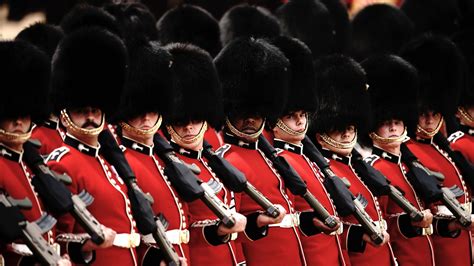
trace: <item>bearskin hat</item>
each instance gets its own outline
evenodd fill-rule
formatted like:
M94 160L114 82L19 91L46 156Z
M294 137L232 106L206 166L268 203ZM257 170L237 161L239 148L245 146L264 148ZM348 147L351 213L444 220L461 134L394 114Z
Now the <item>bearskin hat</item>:
M174 104L176 109L173 115L169 118L168 123L172 124L178 122L187 122L193 120L200 120L209 122L213 127L221 124L223 118L222 93L217 72L211 57L207 52L200 48L191 44L174 43L164 47L173 55L173 70L175 77L175 89L177 93Z
M207 11L197 6L191 5L181 5L166 12L159 20L156 25L158 32L160 42L164 45L175 42L186 43L191 43L207 51L213 58L221 50L219 22Z
M140 3L123 3L121 4L114 4L105 6L104 9L113 16L114 16L118 24L124 39L128 47L135 45L145 45L149 41L158 40L158 34L155 27L156 19L154 16L146 6Z
M407 44L400 53L402 57L413 65L417 69L420 78L419 103L418 109L420 113L428 111L434 111L442 114L447 118L454 114L456 111L459 99L459 95L466 81L466 72L464 59L461 53L454 43L445 37L426 34L415 39Z
M399 9L387 4L374 4L366 7L359 12L352 21L352 41L351 54L356 60L361 61L372 55L379 54L394 54L398 52L402 46L408 42L414 35L414 23Z
M335 50L335 27L333 19L329 11L324 4L316 0L292 0L280 7L276 12L282 26L283 34L289 36L300 39L302 41L310 48L314 58L328 54L332 54Z
M311 125L310 133L326 133L335 130L344 130L350 125L355 125L359 132L365 132L370 122L370 108L367 90L367 84L364 70L354 59L340 54L336 54L322 57L315 62L316 80L319 103L319 107L315 115Z
M335 53L346 53L349 48L351 39L351 24L349 16L349 12L346 5L344 1L336 0L320 0L327 8L330 13L334 23L335 33L335 40L336 46L334 50Z
M363 61L362 64L366 72L367 79L369 86L368 90L372 107L374 126L370 131L374 131L382 122L393 119L398 119L403 121L410 130L416 126L418 117L417 108L417 94L419 83L418 72L412 65L400 57L393 55L384 54L386 55L374 55Z
M400 8L405 12L405 14L414 22L416 34L419 34L427 32L432 32L445 34L449 36L458 30L461 19L461 15L458 4L458 0L405 0Z
M251 6L246 4L234 6L224 14L219 23L221 34L221 41L224 46L233 40L239 37L270 38L276 37L280 35L281 31L280 25L277 18L272 15L268 10L262 7Z
M67 13L61 21L60 26L66 35L74 31L84 27L100 27L104 28L117 36L121 36L121 32L118 23L114 17L110 14L100 8L88 5L77 5Z
M62 39L64 35L60 27L48 24L40 23L36 23L24 29L16 36L15 40L23 40L32 44L36 46L46 53L49 57L51 59L59 43Z
M224 104L225 112L227 116L251 114L258 114L266 118L271 121L275 121L282 113L287 100L289 80L289 61L279 49L262 39L246 38L239 38L228 44L219 54L215 59L216 65L223 88Z
M291 80L290 78L288 100L285 109L285 113L292 111L304 110L313 113L316 109L318 104L316 92L316 84L314 68L311 52L305 44L297 39L284 36L280 36L272 40L272 44L281 50L290 63L290 72Z
M16 41L0 41L0 74L1 84L0 88L2 99L0 106L0 119L20 117L30 115L33 120L42 119L47 116L48 112L44 106L49 85L50 69L50 61L46 54L33 45L23 41L18 40Z
M151 112L158 112L166 118L172 111L175 90L174 89L172 68L173 66L173 57L168 51L160 47L157 42L150 42L145 45L135 47L129 54L129 64L127 81L126 81L120 105L118 119L125 120L131 119L139 115Z
M462 89L459 106L469 107L467 106L474 106L474 29L460 32L454 35L452 39L457 46L463 54L466 63L467 69L467 83L463 90Z
M95 27L90 28L81 28L67 35L59 45L53 58L51 83L52 91L51 97L54 105L54 111L59 111L65 108L75 108L89 106L98 107L110 115L114 114L116 105L120 100L119 98L121 94L125 79L127 64L127 52L124 43L115 35L101 28Z

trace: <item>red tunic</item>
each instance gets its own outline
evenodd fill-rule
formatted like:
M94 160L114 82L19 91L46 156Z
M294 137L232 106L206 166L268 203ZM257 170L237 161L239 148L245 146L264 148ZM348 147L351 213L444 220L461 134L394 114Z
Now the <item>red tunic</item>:
M310 192L316 197L331 215L336 215L335 209L327 192L322 183L323 181L322 176L319 171L309 160L306 156L302 154L302 146L297 146L277 140L274 140L275 147L282 148L289 148L280 153L296 171L306 183ZM303 236L301 240L303 247L306 260L308 265L346 265L343 254L339 238L334 235L328 235L321 233L313 236ZM295 197L295 207L296 211L310 211L312 207L301 197Z
M468 133L467 133L460 131L458 131L454 133L450 136L448 140L451 142L451 147L453 150L461 152L468 161L472 164L474 164L474 136L471 134L474 134L474 130L470 129L469 128Z
M136 176L139 187L146 193L150 193L154 200L152 207L155 215L162 214L169 223L167 230L187 230L189 224L187 214L187 207L186 203L182 201L176 192L171 186L167 178L163 172L163 167L157 156L153 154L152 147L144 145L123 137L120 142L126 149L124 153L127 160ZM188 265L190 265L189 248L186 243L174 244L175 249L181 257L185 257L188 261ZM146 244L142 244L137 250L139 257L139 261L141 262L149 248Z
M205 223L219 219L201 200L196 200L188 203L190 218L190 243L189 241L191 263L193 266L200 265L236 265L237 261L235 251L234 241L215 246L209 244L203 231ZM179 158L189 164L195 164L202 170L198 176L202 181L207 183L211 180L220 183L219 179L215 175L208 166L206 161L201 156L201 152L193 151L180 148L176 144L172 143L177 152ZM221 184L221 190L216 194L227 206L231 206L232 194Z
M0 167L1 171L0 180L0 189L6 191L13 199L22 199L26 197L31 201L33 207L29 210L21 210L22 213L28 221L33 222L41 217L43 211L43 207L41 201L37 196L31 183L31 179L32 175L30 171L22 161L22 154L16 152L0 144ZM17 265L20 261L23 258L12 252L4 252L3 254L6 265ZM54 244L54 236L52 231L48 231L44 236L49 244Z
M468 190L460 173L452 161L447 155L447 154L429 140L429 143L426 143L410 140L406 143L410 150L420 161L425 166L431 170L442 173L445 177L443 184L446 187L457 186L464 191L465 195L459 198L458 199L460 203L470 202L470 196ZM462 229L460 235L456 238L449 238L433 235L436 263L439 265L472 265L471 256L471 238L470 233Z
M383 219L383 214L378 200L370 191L362 181L356 174L350 164L350 157L341 156L324 149L320 150L325 157L329 159L331 168L338 177L347 178L351 185L349 189L355 195L361 194L368 202L367 206L365 210L374 221L379 221ZM371 245L367 244L363 252L353 252L349 250L347 241L349 241L351 232L351 227L359 224L355 217L351 215L342 218L344 225L344 233L341 235L343 243L347 243L343 246L349 253L350 261L352 265L394 265L394 256L390 244L387 244L381 247L374 247Z
M58 127L58 123L53 121L47 120L48 124L34 128L31 138L39 140L41 143L40 154L44 155L48 155L50 153L54 150L62 146L63 146L63 139L65 135L63 131Z
M279 204L285 208L288 214L296 213L292 202L293 196L287 193L284 184L269 160L264 155L261 151L257 150L255 143L244 143L226 133L224 139L226 143L231 143L224 154L224 158L245 174L248 181L253 185L274 204ZM248 265L306 265L302 245L297 230L294 226L289 228L271 227L268 230L268 235L261 239L254 241L247 239L241 238L243 251ZM236 209L241 213L245 215L262 210L260 206L251 199L247 194L240 193L241 200L237 204Z
M222 137L215 129L209 126L206 132L205 131L204 139L211 145L214 150L216 150L224 144Z
M400 265L423 266L428 266L435 265L434 258L434 254L431 236L420 236L410 237L403 232L404 222L400 215L406 214L393 200L389 199L383 207L388 226L388 231L390 235L390 241L395 255ZM423 204L418 197L416 193L405 175L407 171L405 165L402 164L399 156L393 155L374 147L374 154L365 159L385 176L389 179L392 185L400 189L404 192L404 197L414 206L420 211L424 209Z
M132 216L131 211L130 202L127 196L127 189L123 181L118 175L108 162L98 155L99 149L87 145L67 135L63 146L53 151L48 157L48 164L51 169L59 173L67 173L72 179L72 183L68 188L73 194L77 194L84 189L94 197L94 202L87 208L101 224L114 230L119 234L126 234L137 233L136 224ZM96 250L96 260L94 265L109 265L112 263L115 265L137 265L135 248L122 248L114 246L109 248ZM69 233L83 233L84 231L80 225L68 214L58 218L58 231Z

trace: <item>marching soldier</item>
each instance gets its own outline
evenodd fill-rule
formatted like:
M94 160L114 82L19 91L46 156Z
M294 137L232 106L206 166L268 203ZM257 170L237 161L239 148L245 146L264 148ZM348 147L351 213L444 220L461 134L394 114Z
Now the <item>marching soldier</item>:
M405 198L419 211L423 211L423 220L416 222L411 220L410 215L400 208L393 200L389 199L385 205L385 212L388 219L388 226L391 240L391 244L398 262L402 265L435 265L433 244L430 236L433 228L431 224L433 217L430 211L423 203L410 183L407 176L408 169L401 161L400 145L406 138L406 126L416 120L416 96L406 98L405 95L417 90L419 82L416 69L404 60L396 56L388 55L370 57L362 63L367 75L374 121L374 129L370 136L373 142L372 155L365 160L382 173L395 187L403 192Z
M387 225L384 219L383 210L380 201L369 189L354 170L351 153L357 141L357 132L366 132L368 124L368 99L365 73L361 66L352 59L341 55L331 55L320 59L316 64L316 73L320 105L313 121L311 137L315 139L314 143L320 143L322 155L329 160L331 168L337 176L346 178L350 183L350 191L355 195L360 195L367 200L366 212L375 223L383 239L380 244L375 243L353 215L343 217L344 231L341 242L346 243L344 247L349 253L351 265L395 265L394 256L389 241L389 236L387 232Z
M305 137L308 126L308 116L314 112L318 104L314 68L310 50L301 42L296 39L281 36L271 42L280 49L290 61L291 67L290 94L282 116L276 121L273 131L275 137L273 141L275 147L281 149L280 155L285 158L301 177L308 186L308 190L314 194L331 215L337 215L328 193L324 187L322 175L319 170L303 153L303 146L300 141ZM331 228L315 218L313 219L314 227L308 226L313 230L307 231L301 230L301 240L306 260L308 265L346 265L343 255L340 240L336 233L342 232L342 225ZM311 212L311 206L301 197L295 197L295 210L301 212L300 217Z
M443 186L448 187L457 186L464 194L457 199L470 213L471 207L471 194L459 169L447 151L450 145L443 145L443 140L448 143L440 131L444 122L444 117L449 117L455 113L459 93L463 83L464 65L461 53L451 41L443 37L428 35L423 35L411 42L402 52L402 56L418 70L421 82L419 90L418 115L417 127L412 129L414 133L413 138L406 142L407 147L419 160L425 166L431 170L444 174ZM450 231L462 229L458 237L452 238L445 238L434 236L436 263L440 265L468 265L472 264L471 249L471 236L469 231L472 230L472 225L466 228L457 223L452 222L449 226ZM447 217L452 217L452 213L440 204L435 215Z
M101 245L97 245L87 238L77 239L83 251L96 250L96 265L110 265L110 258L114 258L115 263L121 265L137 265L137 261L135 249L140 243L140 236L137 232L136 223L132 216L130 202L127 196L127 189L123 180L119 177L114 168L99 155L100 146L98 142L98 135L103 130L105 122L105 113L113 108L114 103L108 101L112 94L121 91L125 77L126 63L126 50L122 41L117 37L104 29L92 27L79 29L67 35L58 47L52 65L52 92L54 108L61 111L60 116L61 122L66 129L66 134L63 146L53 151L47 158L48 164L53 170L59 173L65 173L72 178L72 184L68 187L73 194L85 190L94 197L94 202L89 206L89 210L103 226L105 241ZM69 214L59 218L59 229L64 233L82 233L83 231Z

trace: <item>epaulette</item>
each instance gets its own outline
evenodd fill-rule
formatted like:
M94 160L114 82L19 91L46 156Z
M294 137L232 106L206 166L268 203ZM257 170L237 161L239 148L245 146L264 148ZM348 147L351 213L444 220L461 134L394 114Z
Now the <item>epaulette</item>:
M448 140L449 142L454 143L459 139L464 136L465 133L461 131L458 131L454 133L449 136Z
M371 155L366 157L365 159L364 157L364 161L370 165L372 165L372 167L374 163L379 159L380 159L380 156L379 156L375 154L371 154Z
M218 149L214 152L220 157L223 158L225 154L229 149L230 151L231 145L229 144L225 144L223 145Z
M61 147L52 151L48 156L45 161L47 162L51 161L55 161L59 162L65 154L66 155L70 151L68 147Z

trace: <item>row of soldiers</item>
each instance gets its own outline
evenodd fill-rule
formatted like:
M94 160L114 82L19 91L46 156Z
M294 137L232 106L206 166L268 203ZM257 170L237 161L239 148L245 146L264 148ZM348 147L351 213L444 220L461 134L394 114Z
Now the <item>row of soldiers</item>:
M137 4L114 4L101 9L82 5L70 12L61 23L61 30L51 25L37 24L21 32L15 40L0 42L1 103L0 110L0 222L1 254L5 265L42 263L46 264L143 265L427 265L472 265L472 244L471 191L474 185L473 162L474 97L468 76L474 47L470 32L458 34L453 42L447 37L425 34L408 41L397 55L384 53L369 56L360 62L342 54L321 55L316 44L302 36L293 36L294 7L312 10L321 3L315 1L290 1L279 10L280 22L264 9L248 6L237 6L228 11L219 24L203 9L187 5L171 10L159 20L157 34L154 22L144 6ZM280 36L279 23L286 25L288 36ZM393 7L375 5L392 13L401 12ZM447 139L446 134L453 125L458 129ZM212 45L221 39L223 48ZM191 28L192 34L180 33Z

